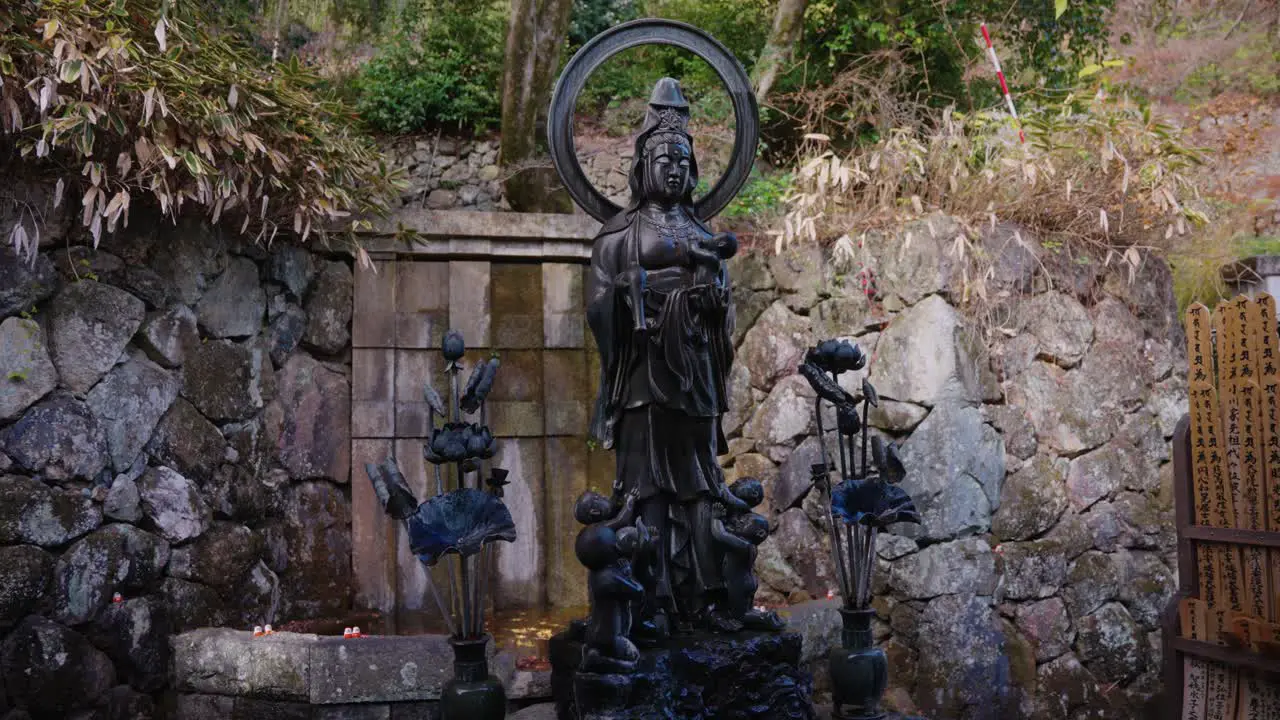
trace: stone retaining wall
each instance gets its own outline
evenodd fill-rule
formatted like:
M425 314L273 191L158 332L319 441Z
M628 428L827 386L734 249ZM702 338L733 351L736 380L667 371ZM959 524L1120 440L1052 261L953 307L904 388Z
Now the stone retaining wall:
M960 307L964 272L950 249L960 228L938 216L891 235L867 235L857 257L876 284L869 298L854 272L840 276L819 249L734 259L738 314L727 474L764 479L774 508L788 504L818 456L808 386L793 373L805 348L826 337L854 337L873 357L868 372L885 400L870 424L900 442L925 527L884 536L879 547L878 634L892 660L894 704L937 718L1132 718L1158 685L1158 614L1174 585L1168 438L1186 405L1184 348L1166 267L1151 259L1135 277L1071 259L1011 227L988 229L981 245L993 258L981 325ZM17 706L37 717L139 717L169 680L169 634L204 626L245 627L344 611L351 601L350 317L353 291L351 263L282 246L269 250L237 246L202 222L149 224L138 214L130 228L95 251L75 244L51 246L30 266L0 249L0 652L0 715ZM777 515L775 535L760 551L762 600L799 603L835 586L815 497L803 507ZM834 634L834 612L805 614L806 655L818 663Z
M466 138L441 135L401 138L384 142L383 150L391 164L406 171L408 186L401 194L400 202L403 207L437 210L506 211L511 209L503 196L503 169L496 163L500 139L496 135L484 138ZM614 138L594 136L579 140L578 155L584 171L590 181L615 203L624 205L628 194L628 177L633 154L631 137ZM728 146L721 140L699 146L700 173L709 181L714 181L723 170Z
M875 281L870 299L855 272L840 277L822 251L812 248L777 257L751 256L734 260L741 341L732 380L734 406L725 423L730 438L729 477L754 476L765 480L773 508L790 504L820 457L812 416L813 392L794 371L806 347L827 337L853 337L871 357L870 366L846 386L855 391L867 372L884 402L870 417L874 432L901 442L909 489L924 517L923 528L901 527L879 539L876 581L877 635L890 656L893 702L937 718L1135 718L1159 684L1159 615L1176 585L1169 440L1186 404L1184 343L1166 265L1150 258L1131 284L1126 274L1066 257L1012 227L987 228L981 246L993 257L982 324L957 306L964 274L950 248L961 229L946 217L933 217L890 235L867 234L855 259ZM837 587L816 496L776 517L775 534L762 547L758 564L764 600L797 602Z
M63 237L28 264L0 248L0 678L0 712L23 707L33 718L145 718L154 694L169 684L170 634L206 625L248 627L346 610L350 606L349 372L352 271L350 263L279 244L272 250L240 246L199 219L174 225L136 211L130 227L95 250Z

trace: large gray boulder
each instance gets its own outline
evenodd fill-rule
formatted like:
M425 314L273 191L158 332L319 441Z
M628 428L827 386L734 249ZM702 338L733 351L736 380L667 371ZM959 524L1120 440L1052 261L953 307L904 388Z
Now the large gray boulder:
M1037 701L1038 717L1066 718L1071 717L1130 717L1116 714L1093 714L1100 700L1098 680L1082 665L1075 654L1067 653L1037 668L1037 686L1039 691Z
M269 268L270 279L283 285L294 298L300 300L306 297L307 291L315 275L315 261L310 252L296 245L283 244L272 256Z
M1025 409L1040 443L1047 449L1063 456L1073 457L1105 444L1121 426L1123 412L1094 386L1084 367L1069 371L1047 362L1033 362L1030 367L1006 384L1008 404ZM1087 367L1097 367L1092 359L1100 354L1096 349L1084 360ZM1115 367L1112 372L1132 372L1131 368Z
M212 519L210 510L200 495L195 484L171 468L162 466L151 468L137 481L144 513L156 527L158 532L171 543L181 543L201 535L208 527Z
M1017 628L1032 642L1037 662L1046 662L1067 653L1071 649L1075 636L1075 632L1064 604L1060 598L1055 597L1024 604L1018 606L1015 613Z
M93 619L110 600L114 593L144 588L159 579L170 557L170 547L161 538L130 525L111 524L81 539L59 558L56 566L53 601L55 618L70 625L76 625Z
M140 503L141 499L136 480L124 474L116 477L108 491L103 503L103 512L108 518L127 523L138 523L143 517Z
M966 233L952 218L940 215L933 215L903 227L898 233L867 232L861 239L864 245L866 266L873 274L878 295L886 299L894 295L907 305L912 305L929 295L954 289L959 277L962 262L951 250L957 236Z
M922 524L902 531L909 536L940 540L982 533L990 528L992 513L999 508L1005 472L1004 442L1000 434L984 422L980 409L946 402L936 407L915 430L902 448L902 458L908 473L901 486L912 497L923 518Z
M942 596L930 602L921 614L918 633L919 657L916 692L920 712L929 717L948 718L968 717L990 719L1017 717L1017 697L1013 664L1020 659L1010 651L1009 642L999 618L984 598L968 594Z
M288 557L288 575L283 589L284 601L293 616L314 616L344 608L350 592L352 572L351 565L350 503L341 489L327 482L305 482L289 487L285 492L285 535Z
M10 700L38 717L68 717L76 709L90 707L115 684L115 671L110 659L78 634L52 621L32 615L13 630L0 646L0 673Z
M813 524L802 508L796 508L779 515L777 526L770 534L770 538L786 562L798 575L802 582L800 586L812 597L825 597L827 590L838 586L832 561L829 538Z
M188 351L195 349L200 340L195 313L184 304L150 315L138 335L139 344L153 361L165 367L174 368L182 365Z
M157 425L147 446L148 453L159 463L174 468L184 475L204 482L211 478L226 455L227 443L221 432L186 399L178 398Z
M50 548L62 546L97 528L102 522L102 509L77 491L53 489L37 480L20 476L0 476L0 545L27 544Z
M83 280L67 286L51 303L49 314L50 342L53 361L65 386L78 394L85 394L113 366L141 324L145 313L145 303L129 293L111 286L88 280Z
M265 420L276 429L278 457L291 476L298 479L325 478L345 484L350 474L350 383L344 375L325 366L303 352L292 356L281 371L278 380L279 395L268 407Z
M996 585L996 561L989 545L980 538L966 538L950 542L934 544L901 559L893 564L889 580L890 586L907 598L924 600L943 595L962 593L990 596Z
M55 388L58 381L57 373L46 348L43 331L35 321L12 317L0 322L0 423L16 419L29 407Z
M16 624L26 615L36 609L39 603L45 598L53 573L55 557L51 554L31 545L18 545L0 548L0 633Z
M34 310L36 305L52 296L61 285L61 279L49 258L44 255L38 255L32 260L18 257L8 242L0 244L0 319Z
M202 217L184 217L175 224L162 221L157 243L148 263L167 284L171 298L183 304L194 305L213 281L227 266L228 259L226 243L220 228L211 225Z
M1143 635L1124 606L1118 603L1108 603L1096 611L1078 620L1078 632L1077 647L1080 659L1101 682L1125 683L1135 678L1145 667L1145 655L1143 651Z
M826 268L823 249L813 244L800 244L786 249L782 252L768 255L767 262L777 288L782 292L783 301L789 307L795 310L804 310L812 307L818 299Z
M184 368L184 382L182 393L205 417L216 422L245 420L262 409L269 398L274 380L269 358L259 342L249 342L238 344L225 340L207 341L187 358Z
M298 348L307 329L308 321L306 312L299 306L290 303L271 321L268 331L267 339L270 357L273 363L278 367L283 365L291 354Z
M940 296L932 295L895 317L881 335L876 349L877 357L871 365L870 379L882 397L931 407L946 402L977 404L984 399L984 383L990 383L989 371L980 365L977 340L963 322L956 310Z
M18 421L0 433L0 446L17 465L33 473L39 473L53 480L94 479L109 461L109 447L106 436L96 417L85 403L64 393L56 392L25 412Z
M303 341L306 346L326 355L338 353L349 344L351 319L353 310L354 279L348 264L341 262L327 262L317 276L306 303L308 323Z
M754 408L754 402L750 371L740 362L736 362L731 369L727 383L728 403L729 407L722 417L721 423L722 431L728 436L732 435L742 428L751 415Z
M219 522L193 542L173 550L168 571L169 575L180 579L194 581L223 590L232 590L253 563L261 557L263 550L262 538L246 527L229 522Z
M1042 535L1054 526L1069 505L1063 469L1066 463L1041 454L1004 481L999 509L992 524L992 532L1002 541L1030 539Z
M244 258L237 258L230 261L227 268L204 294L197 307L198 323L210 336L220 338L237 338L255 335L262 327L266 310L266 298L260 282L257 265L251 260Z
M786 458L799 438L814 431L814 391L801 376L791 375L778 382L770 393L757 407L752 417L743 428L743 436L756 441L762 452L775 462L780 462Z
M200 584L171 577L166 577L160 589L160 594L168 615L172 632L179 633L202 627L216 627L225 625L232 620L225 603L214 589Z
M1112 555L1095 551L1089 551L1080 556L1070 567L1067 578L1067 585L1062 595L1074 621L1078 624L1081 619L1093 613L1103 605L1117 597L1122 579L1121 571L1116 565Z
M177 397L180 383L177 377L144 357L133 357L127 362L114 368L87 396L87 404L98 419L106 435L114 468L118 472L123 472L130 468L147 442L160 419L169 409Z
M748 372L751 385L767 392L781 379L796 372L807 348L813 344L813 340L808 319L790 311L782 301L776 301L764 312L747 332L735 360Z
M1133 619L1144 632L1159 629L1162 616L1177 587L1176 574L1170 569L1156 552L1129 552L1123 551L1115 554L1115 561L1122 581L1119 590L1119 597Z
M1068 561L1060 545L1052 540L1042 539L1029 542L1014 542L1001 545L1001 550L1004 568L1003 585L1004 596L1011 600L1033 600L1046 598L1056 595L1066 579L1068 568Z
M163 688L167 681L170 655L170 627L166 609L159 600L148 596L127 599L107 606L88 629L89 638L113 660L131 686L143 692L154 692Z
M1083 359L1091 344L1094 334L1094 325L1089 313L1075 298L1057 291L1050 291L1035 296L1022 307L1022 329L1030 333L1038 342L1038 354L1042 357L1064 367L1073 367Z

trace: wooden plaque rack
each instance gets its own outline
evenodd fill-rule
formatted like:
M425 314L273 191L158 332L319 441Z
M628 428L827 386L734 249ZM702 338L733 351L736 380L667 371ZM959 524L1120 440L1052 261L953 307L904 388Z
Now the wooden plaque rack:
M1183 698L1184 662L1187 657L1196 657L1220 663L1235 669L1246 669L1266 674L1280 681L1280 659L1264 656L1244 647L1236 647L1185 638L1180 633L1179 605L1183 599L1198 596L1199 578L1194 543L1206 541L1275 548L1280 548L1280 532L1243 530L1208 527L1195 524L1195 501L1191 477L1192 451L1190 435L1190 416L1186 415L1179 421L1173 440L1175 510L1177 537L1178 591L1164 613L1162 626L1166 718L1177 720L1183 717Z

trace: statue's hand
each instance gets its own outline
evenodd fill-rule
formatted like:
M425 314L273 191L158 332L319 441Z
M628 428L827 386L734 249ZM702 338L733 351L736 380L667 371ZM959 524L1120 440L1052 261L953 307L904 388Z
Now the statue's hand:
M627 269L618 274L614 279L614 285L615 289L644 288L646 271L641 267L635 266Z

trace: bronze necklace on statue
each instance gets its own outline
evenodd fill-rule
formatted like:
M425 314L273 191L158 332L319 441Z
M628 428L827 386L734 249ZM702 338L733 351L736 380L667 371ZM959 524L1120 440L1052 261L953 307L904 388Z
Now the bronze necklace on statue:
M681 213L677 222L670 222L670 216L665 216L661 219L653 217L645 212L639 212L640 217L652 228L656 231L663 244L674 251L683 242L683 247L687 247L696 241L697 229L690 218Z

